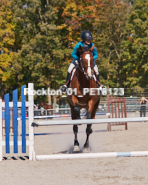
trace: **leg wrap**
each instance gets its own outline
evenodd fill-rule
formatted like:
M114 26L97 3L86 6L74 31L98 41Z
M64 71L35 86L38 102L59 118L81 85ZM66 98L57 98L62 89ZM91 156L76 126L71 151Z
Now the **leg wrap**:
M80 109L77 104L76 104L74 108L74 110L76 114L76 115L80 117Z
M87 124L86 132L87 134L91 134L93 132L91 128L91 127L90 123L88 126Z
M87 112L87 118L85 119L91 119L91 112Z

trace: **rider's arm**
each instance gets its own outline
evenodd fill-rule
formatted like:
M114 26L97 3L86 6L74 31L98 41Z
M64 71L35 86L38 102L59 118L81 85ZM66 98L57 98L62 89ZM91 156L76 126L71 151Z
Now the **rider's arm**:
M77 49L79 48L80 44L81 43L77 43L72 52L71 57L77 60L79 59L79 58L76 53L77 53Z
M93 57L95 61L98 57L98 55L96 47L95 47L93 51Z

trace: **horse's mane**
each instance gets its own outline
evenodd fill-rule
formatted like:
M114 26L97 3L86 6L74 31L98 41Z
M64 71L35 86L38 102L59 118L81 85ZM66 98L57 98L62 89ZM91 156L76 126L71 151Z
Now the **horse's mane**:
M89 51L90 48L88 47L81 47L82 50L83 48L83 52L81 49L80 51L80 48L77 48L77 56L80 57L80 55L84 52Z

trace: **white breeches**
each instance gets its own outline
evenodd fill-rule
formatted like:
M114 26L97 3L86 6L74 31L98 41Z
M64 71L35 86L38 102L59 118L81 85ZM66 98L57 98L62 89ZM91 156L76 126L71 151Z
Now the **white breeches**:
M72 69L76 66L72 63L71 63L68 69L68 72L71 73ZM97 76L99 73L97 65L94 66L94 70Z
M97 65L94 66L94 70L97 76L99 73Z

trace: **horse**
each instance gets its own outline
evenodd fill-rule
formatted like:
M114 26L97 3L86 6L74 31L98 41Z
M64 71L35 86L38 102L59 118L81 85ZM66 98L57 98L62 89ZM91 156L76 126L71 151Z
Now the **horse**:
M74 68L72 74L73 76L70 82L69 88L75 89L74 88L78 89L77 90L77 94L72 93L70 96L67 92L67 100L70 106L71 110L71 116L72 120L77 119L81 119L80 116L80 110L81 108L85 108L87 110L86 119L95 119L95 114L97 110L100 100L100 94L98 91L96 82L94 78L95 72L93 69L93 57L92 52L95 46L90 47L92 48L86 50L86 49L80 46L77 51L77 55L79 56L78 64L75 70ZM80 152L79 143L77 137L78 129L78 125L73 125L74 141L74 147L73 152ZM86 133L86 141L83 147L83 151L88 152L89 150L89 137L92 132L91 124L87 124ZM89 92L85 94L83 93L85 88L90 88L88 89L95 88L93 91L93 95ZM68 88L67 91L68 93Z
M48 103L42 102L41 103L41 107L43 107L45 109L53 109L53 106L51 105L46 104ZM47 115L52 115L53 114L53 110L47 110Z

